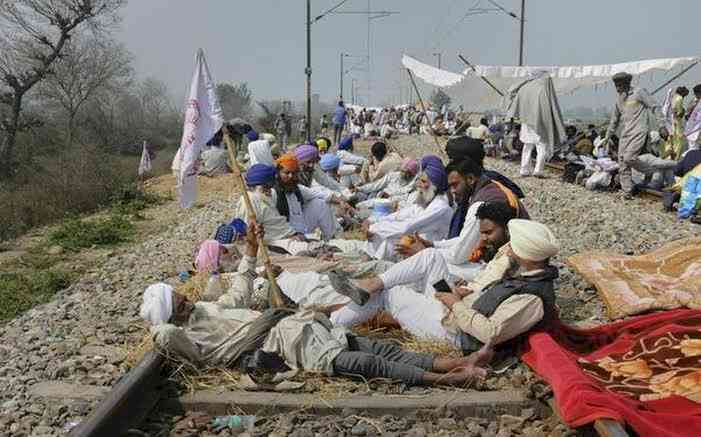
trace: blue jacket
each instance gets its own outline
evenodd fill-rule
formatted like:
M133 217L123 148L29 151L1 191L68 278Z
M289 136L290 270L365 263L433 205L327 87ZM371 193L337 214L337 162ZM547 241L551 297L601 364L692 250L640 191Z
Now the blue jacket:
M339 105L340 106L337 106L334 112L333 119L333 124L335 125L344 126L346 122L346 111L344 107Z

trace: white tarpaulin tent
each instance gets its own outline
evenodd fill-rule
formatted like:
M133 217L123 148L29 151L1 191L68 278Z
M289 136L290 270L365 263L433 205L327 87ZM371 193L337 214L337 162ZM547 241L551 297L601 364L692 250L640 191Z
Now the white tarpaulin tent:
M701 59L700 57L690 57L646 60L614 64L570 66L501 66L475 65L475 71L469 68L460 73L443 70L421 62L405 54L402 60L404 67L409 69L418 78L430 85L440 87L457 102L464 103L467 110L480 110L501 108L503 99L479 77L485 77L507 95L509 88L530 77L547 71L552 78L557 95L569 94L581 88L591 88L611 82L611 77L618 72L627 72L636 77L658 71L666 72L677 68L682 69Z

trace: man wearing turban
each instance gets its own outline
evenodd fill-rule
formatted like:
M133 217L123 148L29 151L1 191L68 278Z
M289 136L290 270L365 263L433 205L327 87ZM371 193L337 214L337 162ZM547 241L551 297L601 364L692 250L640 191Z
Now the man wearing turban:
M290 226L299 234L303 235L313 233L318 227L321 231L322 239L328 240L335 236L338 226L333 209L330 204L337 204L348 207L340 196L329 190L311 189L298 183L299 162L294 153L288 153L278 158L277 167L278 174L276 184L277 199L276 203L278 212L287 218Z
M645 153L649 133L652 129L650 123L653 118L654 108L658 105L644 88L631 87L632 75L622 72L615 74L612 78L618 94L604 142L608 148L610 139L621 125L621 130L618 151L620 183L626 199L633 198L633 190L632 169L645 168L644 164L638 161L639 154Z
M434 238L441 239L446 238L452 211L447 199L446 192L448 187L445 167L438 157L429 155L423 158L421 170L416 185L416 194L415 201L410 205L392 214L376 218L372 217L363 223L363 229L368 236L368 241L333 240L333 244L345 251L362 250L375 259L390 260L395 258L395 245L401 236L420 232L425 238Z
M289 224L287 218L279 213L277 207L277 195L274 190L277 172L275 167L259 163L250 167L245 176L245 180L251 202L256 214L258 223L265 226L266 231L265 236L267 242L287 239L292 237L297 233ZM247 208L243 198L240 198L233 218L237 218L249 225L249 216Z
M337 195L346 199L351 195L337 178L328 176L319 166L320 157L319 152L316 146L308 144L303 144L296 147L294 153L300 164L299 180L300 184L316 191L330 191Z
M149 286L144 293L140 313L141 317L151 324L151 333L157 348L198 366L228 368L254 368L272 375L293 369L311 372L320 372L330 376L349 374L360 375L367 379L382 378L402 381L410 386L437 383L463 385L473 379L486 376L485 370L475 366L473 357L462 358L406 352L396 345L389 345L370 338L355 335L345 328L333 326L324 314L310 310L292 311L280 309L261 312L249 309L244 300L234 296L253 295L252 274L240 270L241 276L250 279L232 283L228 291L215 302L192 302L169 285L161 283ZM262 234L262 228L252 224L246 250L248 261L245 268L255 267L257 249L256 236ZM251 361L265 364L252 366Z
M381 178L375 181L357 187L356 191L371 198L356 205L360 208L373 208L377 199L389 199L395 204L405 203L410 195L415 189L419 165L418 160L411 158L406 158L401 163L398 171L392 171Z
M382 309L389 311L402 327L417 337L447 341L461 346L465 355L480 351L478 365L487 364L492 355L486 350L501 345L513 346L512 340L520 337L534 327L545 326L557 317L555 304L554 281L558 276L557 268L550 265L549 260L559 252L559 243L551 231L543 224L527 220L507 218L506 233L501 236L501 247L496 256L478 276L465 287L454 287L448 292L439 292L433 285L448 278L448 266L442 258L436 256L421 279L422 291L405 285L372 291L370 300L363 306L351 303L332 313L331 320L336 324L344 326L361 323ZM493 219L501 220L493 214L499 210L493 207L491 212L485 211L482 221L486 224L494 224ZM398 264L380 276L389 283L400 272L393 272ZM504 237L511 240L505 242Z

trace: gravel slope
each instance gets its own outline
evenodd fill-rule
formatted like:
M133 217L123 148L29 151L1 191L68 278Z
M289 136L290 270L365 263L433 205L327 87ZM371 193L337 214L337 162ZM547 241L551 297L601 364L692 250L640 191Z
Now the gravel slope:
M48 401L30 393L30 388L39 382L52 381L110 387L124 374L125 344L136 344L143 334L143 325L138 317L141 294L146 286L155 281L173 279L178 267L189 263L197 243L208 236L218 224L228 217L229 178L218 178L205 181L212 190L202 199L205 206L182 212L173 201L149 210L147 214L153 221L155 230L141 242L118 248L75 284L57 295L52 302L35 308L18 318L0 327L0 436L39 435L62 435L93 408L96 402ZM548 179L517 178L517 165L501 161L487 160L487 166L514 178L527 193L526 205L533 219L549 224L560 238L563 249L556 262L561 263L566 256L591 248L611 249L617 252L638 254L672 240L697 235L696 225L676 220L675 215L663 213L660 204L644 200L623 201L618 195L590 192L581 187L561 183L554 174ZM558 300L566 320L589 323L605 320L601 303L592 288L566 267L562 266ZM401 150L416 155L435 149L431 138L402 138ZM166 177L160 182L164 187L172 186L173 182ZM413 427L410 423L406 428L398 426L400 435ZM413 435L423 435L418 429Z

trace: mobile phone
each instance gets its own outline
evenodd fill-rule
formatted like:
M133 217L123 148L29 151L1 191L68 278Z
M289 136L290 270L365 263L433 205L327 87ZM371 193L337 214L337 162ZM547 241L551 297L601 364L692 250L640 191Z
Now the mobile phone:
M448 283L444 280L441 280L433 284L433 287L436 291L441 292L450 293L453 291L452 290Z

